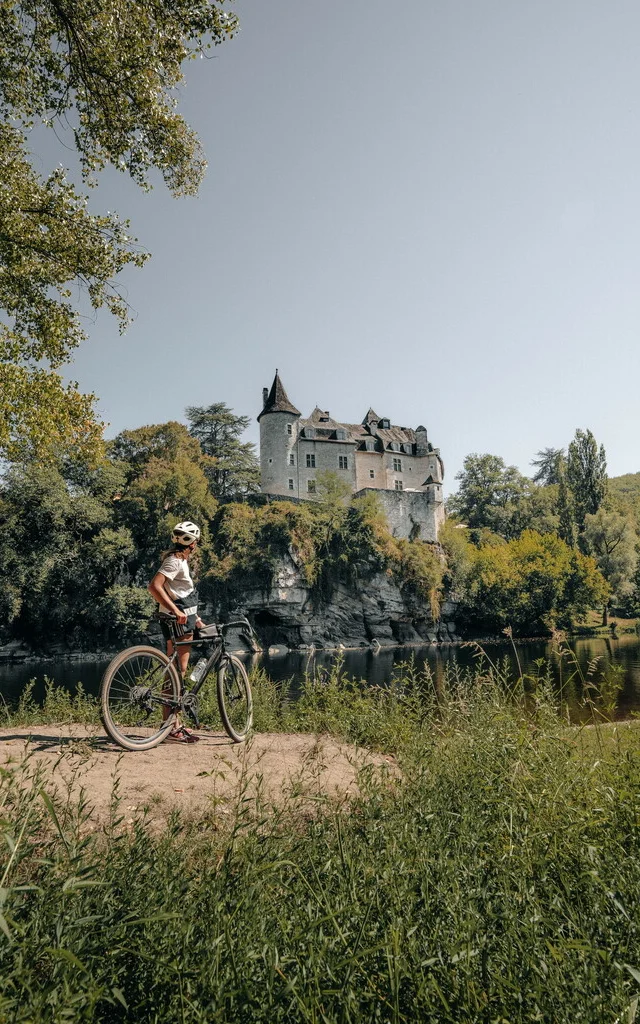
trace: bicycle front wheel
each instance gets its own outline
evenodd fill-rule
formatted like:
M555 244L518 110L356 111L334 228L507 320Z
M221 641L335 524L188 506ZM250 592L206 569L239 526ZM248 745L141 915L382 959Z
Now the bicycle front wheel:
M105 671L101 687L101 716L106 731L116 743L128 750L145 750L157 745L167 736L176 719L176 709L180 694L180 682L176 669L163 652L153 647L136 646L122 652L114 658Z
M220 713L225 730L231 739L235 742L241 742L246 739L252 725L252 696L247 673L241 661L233 655L226 655L217 675L217 694Z

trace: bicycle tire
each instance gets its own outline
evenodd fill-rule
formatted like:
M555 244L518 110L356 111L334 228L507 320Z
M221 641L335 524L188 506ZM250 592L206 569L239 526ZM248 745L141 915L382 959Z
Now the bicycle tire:
M250 685L246 671L241 661L233 655L225 655L217 674L217 692L220 715L226 732L233 741L237 743L243 742L247 737L251 729L253 717L252 697Z
M102 720L105 730L112 739L126 750L135 751L151 749L166 738L176 720L176 712L170 713L167 718L163 718L167 700L176 701L180 698L181 685L178 673L166 654L156 648L147 646L134 646L123 651L111 661L102 679L100 695Z

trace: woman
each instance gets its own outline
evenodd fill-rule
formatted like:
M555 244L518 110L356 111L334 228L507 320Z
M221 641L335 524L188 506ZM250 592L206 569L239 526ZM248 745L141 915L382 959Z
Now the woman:
M160 568L149 584L148 589L152 596L158 603L162 611L175 615L177 623L185 627L184 640L191 640L194 628L204 625L197 614L197 595L192 582L188 561L195 550L200 537L200 530L197 525L189 521L184 521L176 524L171 537L173 548L164 555ZM194 743L200 738L185 727L177 720L168 738L170 741ZM179 648L177 656L181 674L185 676L187 670L191 647L187 645ZM162 621L162 629L167 643L167 653L170 657L173 652L173 644L168 625ZM167 707L165 718L170 713Z

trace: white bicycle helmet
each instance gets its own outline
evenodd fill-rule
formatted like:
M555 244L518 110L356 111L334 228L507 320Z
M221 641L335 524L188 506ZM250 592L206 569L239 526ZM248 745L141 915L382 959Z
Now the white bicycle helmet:
M200 540L201 533L199 527L191 521L184 521L177 524L174 528L171 538L172 543L176 543L184 545L189 545Z

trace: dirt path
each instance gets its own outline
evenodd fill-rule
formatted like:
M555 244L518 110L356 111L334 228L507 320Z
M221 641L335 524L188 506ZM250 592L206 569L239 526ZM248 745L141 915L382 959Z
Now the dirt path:
M276 802L292 791L313 799L321 794L339 798L356 792L356 773L364 765L379 766L390 763L390 759L340 743L325 735L256 733L247 744L232 744L225 734L202 732L200 742L192 745L162 744L148 751L126 753L109 740L100 728L80 725L60 725L0 729L0 765L20 762L28 752L33 763L43 764L60 792L70 786L75 794L83 787L92 810L90 815L97 825L108 816L115 778L119 780L120 811L128 822L143 813L152 819L164 819L171 809L179 808L191 813L211 811L221 815L230 814L234 799L244 790L254 794L260 786L266 798Z

